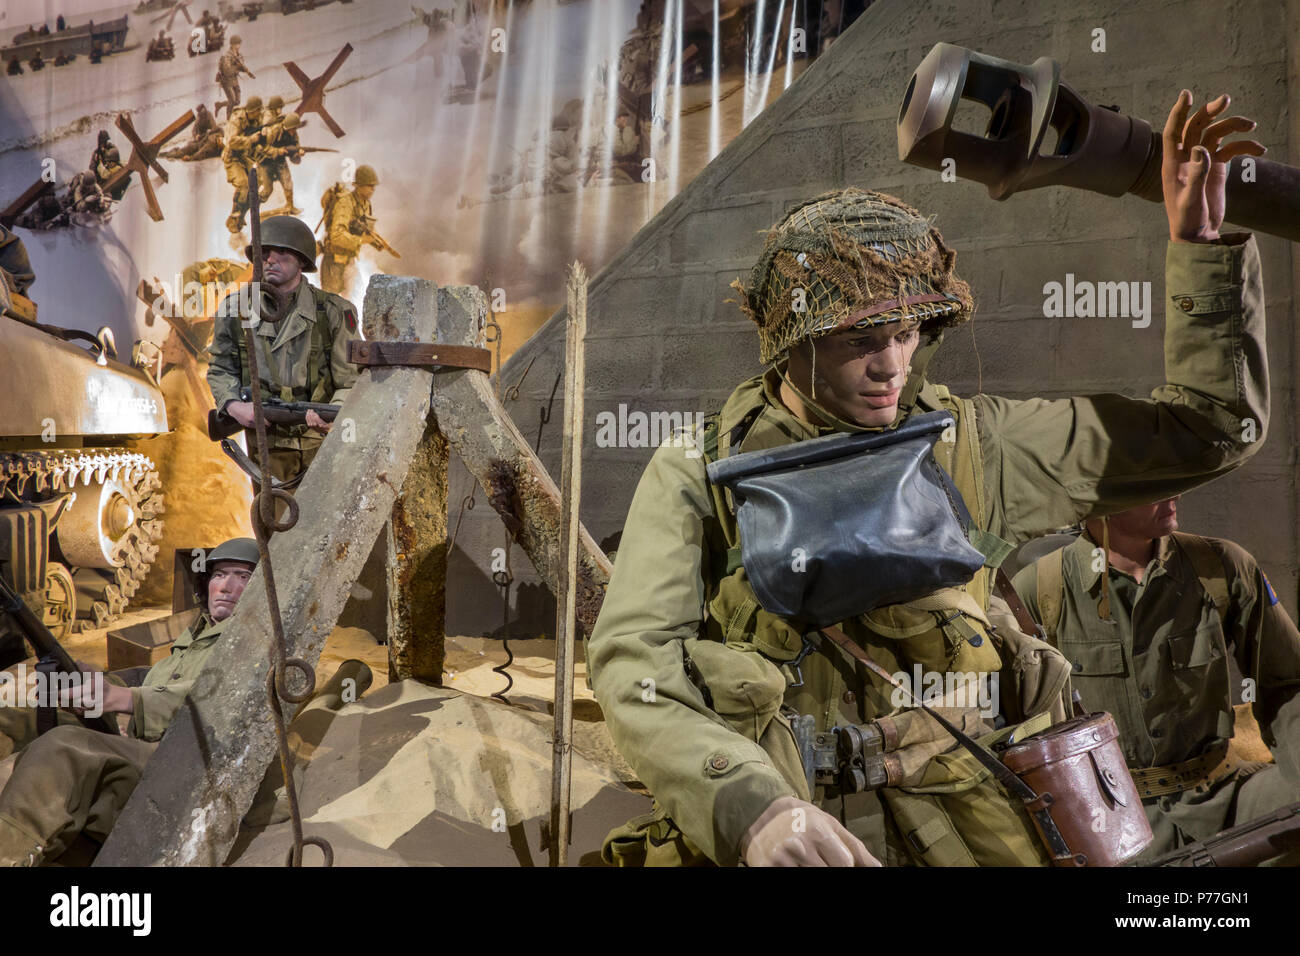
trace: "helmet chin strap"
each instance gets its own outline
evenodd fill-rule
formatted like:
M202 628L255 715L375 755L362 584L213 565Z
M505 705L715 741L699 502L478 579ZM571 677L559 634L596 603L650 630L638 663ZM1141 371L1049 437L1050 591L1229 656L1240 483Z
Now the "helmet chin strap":
M920 392L925 383L925 370L942 341L943 335L941 331L929 336L924 344L914 353L912 361L907 370L908 377L900 393L895 419L889 426L862 426L838 417L826 409L794 384L787 374L788 358L775 364L774 368L785 385L789 387L805 406L822 424L840 431L855 432L877 432L893 429L903 422L913 410ZM815 363L815 346L813 354ZM813 387L815 393L815 381Z
M926 369L943 340L943 331L930 334L913 355L908 379L899 395L898 412L894 423L894 427L902 422L914 409L920 392L926 381Z

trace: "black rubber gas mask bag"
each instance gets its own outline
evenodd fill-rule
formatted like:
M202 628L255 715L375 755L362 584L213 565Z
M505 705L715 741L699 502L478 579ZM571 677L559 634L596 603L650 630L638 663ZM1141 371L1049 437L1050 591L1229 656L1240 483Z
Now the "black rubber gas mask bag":
M815 628L853 618L881 606L912 601L942 588L967 584L986 560L966 535L972 521L961 496L933 457L934 444L955 419L941 410L911 417L892 431L830 435L779 448L731 456L708 465L708 480L730 490L735 505L743 565L756 595L765 610Z

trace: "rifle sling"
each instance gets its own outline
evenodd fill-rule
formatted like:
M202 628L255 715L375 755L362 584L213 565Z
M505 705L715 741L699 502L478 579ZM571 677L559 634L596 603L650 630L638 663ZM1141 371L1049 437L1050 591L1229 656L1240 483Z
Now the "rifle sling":
M1022 800L1027 810L1037 821L1049 850L1055 859L1064 859L1073 855L1050 815L1047 802L986 748L967 735L912 693L872 659L861 646L836 626L830 625L820 628L822 634L874 674L905 693L916 705L934 719L1012 794Z
M37 736L41 736L57 726L57 703L51 699L50 689L53 683L51 679L59 670L59 663L55 655L46 655L39 658L36 664L36 671L45 675L45 689L35 709Z
M256 486L261 484L261 470L235 442L228 438L224 438L219 442L223 451L252 481ZM290 490L296 487L306 474L306 469L284 482L272 476L271 482L273 489Z
M999 567L996 572L995 581L995 589L1008 605L1013 614L1022 633L1043 640L1047 640L1041 629L1031 615L1016 591L1003 568Z

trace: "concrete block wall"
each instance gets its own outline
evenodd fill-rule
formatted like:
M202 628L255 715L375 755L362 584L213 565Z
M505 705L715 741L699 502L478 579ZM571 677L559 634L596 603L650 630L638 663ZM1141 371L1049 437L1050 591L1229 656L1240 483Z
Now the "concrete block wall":
M894 129L897 111L910 74L935 42L946 41L1024 63L1046 54L1060 61L1064 80L1095 103L1113 104L1160 127L1181 87L1192 89L1196 103L1230 91L1235 110L1254 118L1271 159L1295 162L1300 148L1300 0L880 0L595 276L590 293L582 520L599 542L620 530L637 481L653 449L600 449L594 443L596 415L624 404L645 411L709 411L718 408L737 382L759 370L755 329L728 300L731 280L747 275L767 229L797 200L848 184L890 191L937 219L979 304L975 322L951 334L932 366L932 378L967 396L979 390L1016 397L1110 391L1142 397L1161 382L1166 223L1162 207L1134 197L1111 199L1064 188L1041 189L997 203L976 183L942 183L938 174L898 162ZM1183 498L1183 528L1237 541L1257 556L1293 616L1297 600L1297 459L1295 285L1300 256L1286 241L1259 235L1267 297L1273 414L1268 443L1245 468ZM560 462L563 315L557 315L506 363L502 380L511 385L532 365L510 412L555 474ZM479 492L479 507L463 515L449 589L448 633L500 633L501 609L486 569L504 534ZM1153 322L1135 330L1127 319L1050 319L1042 317L1043 283L1063 280L1069 271L1081 280L1152 280ZM526 587L514 634L553 633L553 602ZM463 469L453 469L452 524L468 486ZM520 582L536 582L518 550L512 566ZM1091 51L1097 28L1105 31L1106 53Z

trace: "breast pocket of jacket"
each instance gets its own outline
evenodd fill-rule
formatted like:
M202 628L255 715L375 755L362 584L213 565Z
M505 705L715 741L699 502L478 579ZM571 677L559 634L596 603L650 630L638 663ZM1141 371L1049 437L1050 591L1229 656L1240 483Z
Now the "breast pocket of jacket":
M1233 731L1228 655L1217 612L1210 606L1200 624L1194 629L1171 635L1167 641L1167 652L1153 703L1159 711L1172 715L1182 715L1177 720L1180 731L1195 737L1211 735L1229 737Z
M1071 670L1071 687L1081 695L1085 708L1091 712L1104 711L1114 714L1121 711L1126 694L1125 685L1129 673L1122 642L1117 640L1077 642L1060 641L1059 649L1069 663Z
M1073 679L1085 678L1123 676L1127 674L1122 643L1119 639L1111 641L1098 641L1080 642L1060 641L1059 649L1070 663Z

